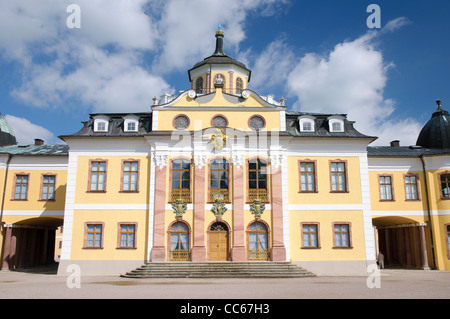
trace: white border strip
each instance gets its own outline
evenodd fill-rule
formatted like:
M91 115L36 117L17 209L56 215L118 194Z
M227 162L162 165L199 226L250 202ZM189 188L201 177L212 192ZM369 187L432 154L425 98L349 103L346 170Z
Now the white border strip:
M3 212L4 216L58 216L63 217L65 212L60 210L56 211L47 211L29 210L23 211L25 210L6 210Z
M315 205L313 204L289 204L288 207L289 211L354 211L356 210L361 211L364 209L364 205L360 204L319 204Z

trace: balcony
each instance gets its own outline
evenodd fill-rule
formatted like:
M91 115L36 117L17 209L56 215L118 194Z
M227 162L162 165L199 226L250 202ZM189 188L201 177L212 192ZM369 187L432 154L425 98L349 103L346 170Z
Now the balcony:
M228 189L211 189L210 191L209 200L210 202L214 202L216 198L214 197L217 196L222 199L222 202L230 202L229 197L229 193Z
M170 202L176 202L176 200L181 199L182 199L184 203L188 203L191 201L190 196L190 190L188 189L172 189L171 192Z
M248 201L250 202L254 202L255 200L259 200L264 203L269 201L268 198L268 193L266 189L249 189L248 192Z

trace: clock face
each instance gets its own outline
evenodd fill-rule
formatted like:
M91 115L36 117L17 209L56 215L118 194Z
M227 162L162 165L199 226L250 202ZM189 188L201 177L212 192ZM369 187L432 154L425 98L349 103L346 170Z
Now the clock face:
M214 127L220 127L218 128L226 127L227 125L227 120L222 116L217 116L213 118L212 125Z
M178 116L174 119L174 127L177 129L186 129L189 125L189 120L186 116L182 115Z
M263 118L258 116L255 116L250 119L249 124L250 128L256 131L258 131L262 128L264 127L265 123Z

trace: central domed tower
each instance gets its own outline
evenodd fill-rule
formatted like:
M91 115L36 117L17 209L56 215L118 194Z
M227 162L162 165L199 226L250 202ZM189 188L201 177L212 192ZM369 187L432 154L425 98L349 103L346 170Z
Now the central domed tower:
M215 86L218 85L222 87L224 93L233 94L241 94L242 91L247 88L248 83L250 82L251 72L244 64L230 57L225 53L223 43L224 33L220 25L215 35L216 39L216 47L214 53L210 56L195 64L193 68L188 71L189 79L191 83L191 88L195 90L197 94L207 94L215 91Z
M436 100L438 107L437 111L433 113L431 119L425 124L420 133L417 140L416 145L431 149L450 149L450 116L447 111L442 109L441 102L440 100Z

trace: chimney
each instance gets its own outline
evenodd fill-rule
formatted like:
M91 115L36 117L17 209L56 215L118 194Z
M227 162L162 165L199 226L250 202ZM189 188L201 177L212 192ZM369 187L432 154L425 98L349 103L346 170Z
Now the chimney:
M44 145L44 140L37 138L33 141L35 141L34 145Z
M391 141L390 144L391 147L399 147L400 145L400 141L398 140L393 140L395 141Z

